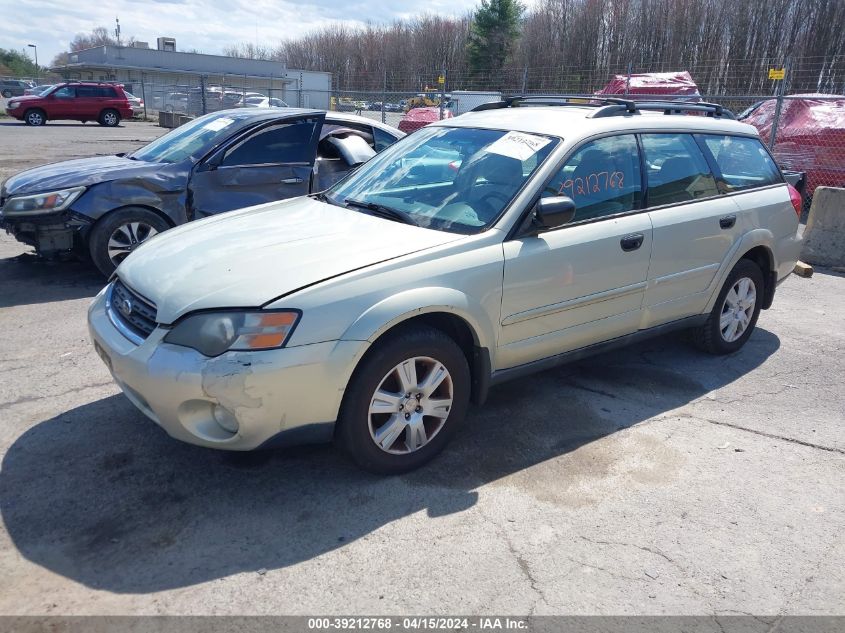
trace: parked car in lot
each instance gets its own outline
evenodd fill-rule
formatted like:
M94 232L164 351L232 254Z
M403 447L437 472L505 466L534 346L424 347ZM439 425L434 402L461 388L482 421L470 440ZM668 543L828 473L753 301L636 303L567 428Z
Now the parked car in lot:
M0 79L0 93L3 97L8 98L15 96L20 96L24 95L25 91L33 87L33 84L29 81L13 79Z
M188 108L188 94L183 92L170 92L166 93L161 93L153 95L153 107L157 110L163 110L169 112L174 112L186 113Z
M53 89L37 95L27 95L10 99L6 105L6 114L33 126L40 126L51 120L77 120L82 122L95 121L104 126L115 127L125 118L131 118L133 114L132 107L121 85L95 82L69 82L56 85Z
M144 110L144 104L143 99L132 94L128 92L124 91L132 109L133 116L139 116L143 114Z
M491 387L505 380L669 330L691 329L699 346L718 355L741 349L754 329L760 310L771 306L777 284L790 275L801 246L794 195L753 128L733 120L729 112L708 104L684 105L681 109L709 116L663 115L666 105L610 100L594 107L537 105L531 99L509 99L456 118L435 122L395 144L323 193L244 209L170 231L130 254L89 308L89 326L94 345L129 400L173 437L207 447L242 450L272 445L336 440L362 467L385 474L412 470L434 457L455 434L471 405L480 406ZM741 166L730 160L737 150L748 158Z
M277 98L271 98L264 96L253 96L244 98L236 104L236 107L242 108L273 107L289 107L287 103Z
M24 91L24 95L34 94L38 95L52 88L56 84L41 84L43 85L38 85L28 88Z
M0 225L22 242L33 245L39 254L50 258L75 253L87 253L102 272L108 276L126 256L147 239L177 224L246 206L302 195L327 188L353 168L403 136L399 130L361 117L311 110L271 108L221 111L191 121L130 154L66 161L28 170L8 179L0 189Z

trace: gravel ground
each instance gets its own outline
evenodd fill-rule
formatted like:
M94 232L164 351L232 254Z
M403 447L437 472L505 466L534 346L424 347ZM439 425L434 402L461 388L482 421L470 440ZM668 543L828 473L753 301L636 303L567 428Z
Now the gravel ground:
M0 614L475 614L845 614L845 399L843 395L845 278L819 270L812 279L789 278L743 351L729 357L710 357L693 350L680 336L670 336L497 387L485 407L476 409L447 451L428 467L403 477L379 478L359 472L330 447L235 455L178 444L136 411L119 392L88 341L85 308L104 282L86 264L44 264L3 234L0 249ZM162 133L150 124L128 123L117 129L54 123L39 130L0 120L0 146L17 148L0 156L0 180L27 166L78 156L125 151Z

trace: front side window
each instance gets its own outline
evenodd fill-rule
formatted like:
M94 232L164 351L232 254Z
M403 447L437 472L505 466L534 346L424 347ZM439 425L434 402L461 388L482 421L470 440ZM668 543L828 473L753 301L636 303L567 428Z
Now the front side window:
M237 166L286 163L310 163L312 159L311 141L316 123L316 119L305 119L297 121L273 126L259 131L241 142L227 152L220 166Z
M752 188L776 184L784 182L774 161L758 139L720 135L701 135L707 148L711 153L716 162L726 189L730 191L739 191Z
M397 141L396 137L374 126L373 128L374 138L374 149L378 152L380 152Z
M648 203L650 207L687 202L719 195L719 191L708 164L692 135L686 134L645 134L641 135L648 181Z
M526 133L472 128L452 128L436 126L421 129L388 148L327 192L327 200L341 205L386 207L403 213L420 226L466 234L478 232L495 221L558 143L556 138Z
M571 222L577 222L627 212L640 207L642 194L639 153L635 136L630 134L602 138L589 142L576 151L544 189L542 196L568 196L576 203L576 210Z
M54 98L65 99L71 99L75 97L76 91L75 87L69 86L65 86L53 92Z

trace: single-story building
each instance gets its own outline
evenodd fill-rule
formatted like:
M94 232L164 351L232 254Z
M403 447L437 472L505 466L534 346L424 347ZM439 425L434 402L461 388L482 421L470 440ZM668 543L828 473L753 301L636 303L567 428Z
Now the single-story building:
M174 51L175 43L171 38L159 38L159 49L149 49L145 43L137 42L130 46L103 45L67 54L67 62L50 69L69 80L115 81L124 84L126 90L144 99L149 109L170 109L175 104L184 104L192 90L200 93L203 85L207 91L227 92L252 92L279 99L292 106L328 109L331 92L331 73L288 69L283 62Z

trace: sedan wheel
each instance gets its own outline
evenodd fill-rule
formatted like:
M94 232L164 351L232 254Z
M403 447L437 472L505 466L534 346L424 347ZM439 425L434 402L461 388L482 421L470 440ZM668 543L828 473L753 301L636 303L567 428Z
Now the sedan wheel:
M158 233L155 227L142 222L131 222L119 226L112 232L107 245L108 251L108 255L115 268L134 250L144 242Z
M429 443L444 426L452 406L454 389L450 373L443 364L429 357L414 357L401 362L385 375L372 397L369 410L369 429L371 438L380 449L391 454L405 454L417 451Z
M149 209L137 207L128 207L109 212L95 224L89 237L89 249L92 260L100 271L108 277L122 261L138 248L156 235L168 229L170 225L163 217Z
M735 283L727 294L721 310L720 325L720 332L722 337L726 342L731 343L737 340L743 335L751 321L756 303L756 292L754 282L747 277L742 277Z

